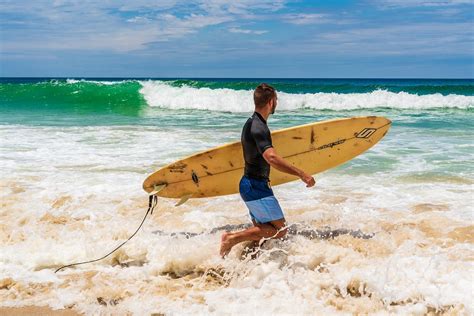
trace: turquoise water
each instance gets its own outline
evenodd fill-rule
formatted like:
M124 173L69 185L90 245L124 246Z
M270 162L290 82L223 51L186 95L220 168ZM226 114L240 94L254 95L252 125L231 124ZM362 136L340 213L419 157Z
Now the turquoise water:
M447 175L457 178L473 179L473 165L471 161L474 111L474 80L354 79L273 79L269 80L243 79L156 80L116 79L1 79L0 84L0 125L51 126L63 127L82 126L140 126L161 129L174 129L189 131L227 132L228 137L217 137L213 142L238 140L241 126L252 109L250 90L262 81L267 81L279 89L280 103L276 113L270 120L271 129L277 129L317 121L352 116L376 115L389 117L394 122L389 137L381 143L387 149L385 155L374 156L370 152L357 163L341 168L346 172L388 171L406 157L424 157L429 170L412 175L414 182L425 177L442 180Z

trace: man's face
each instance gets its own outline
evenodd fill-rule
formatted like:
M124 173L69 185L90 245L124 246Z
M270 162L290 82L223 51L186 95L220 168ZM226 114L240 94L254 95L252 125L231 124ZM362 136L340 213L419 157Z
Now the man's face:
M275 97L272 101L271 115L272 114L274 114L277 104L277 98L275 95Z

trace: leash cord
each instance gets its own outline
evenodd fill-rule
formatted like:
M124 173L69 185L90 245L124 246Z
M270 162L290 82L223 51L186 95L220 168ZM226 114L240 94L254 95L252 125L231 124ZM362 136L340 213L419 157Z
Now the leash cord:
M101 260L107 257L113 253L120 248L136 235L142 226L146 219L148 215L149 214L153 214L153 211L157 204L157 197L156 195L153 195L149 196L149 202L148 209L141 223L137 229L129 238L103 257L96 259L88 261L81 262L69 264L61 267L54 271L55 274L65 268L78 265L96 262Z

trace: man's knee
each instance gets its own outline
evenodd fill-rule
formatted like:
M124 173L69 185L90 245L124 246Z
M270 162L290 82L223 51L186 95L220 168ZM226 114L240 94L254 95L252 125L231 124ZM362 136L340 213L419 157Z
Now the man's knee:
M278 232L275 238L280 238L278 239L284 238L287 234L287 228L285 227L281 227L283 228L278 229Z
M277 232L274 238L282 238L286 236L287 232L286 222L284 218L282 219L270 222L271 225L275 228Z

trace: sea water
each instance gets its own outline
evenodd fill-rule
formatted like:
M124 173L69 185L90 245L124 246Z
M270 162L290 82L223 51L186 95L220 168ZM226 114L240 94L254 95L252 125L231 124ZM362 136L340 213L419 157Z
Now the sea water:
M376 313L380 314L473 313L474 237L473 212L474 156L474 80L330 79L79 79L3 78L0 86L0 306L48 305L54 308L69 308L88 314L189 314L242 315ZM273 188L289 223L306 229L359 231L371 238L358 238L357 234L343 234L330 239L290 235L288 240L266 242L256 260L239 258L244 245L237 245L224 261L218 254L221 231L214 228L249 223L246 207L238 195L192 200L175 209L173 200L159 199L156 209L135 238L105 260L64 270L56 274L53 269L66 264L100 257L128 238L140 223L148 206L148 197L140 186L148 174L171 162L199 151L240 139L241 128L253 110L252 91L262 81L276 86L279 101L276 113L267 121L271 130L323 120L356 116L376 115L389 118L393 123L388 135L366 153L341 166L316 175L316 186L308 190L300 180Z

